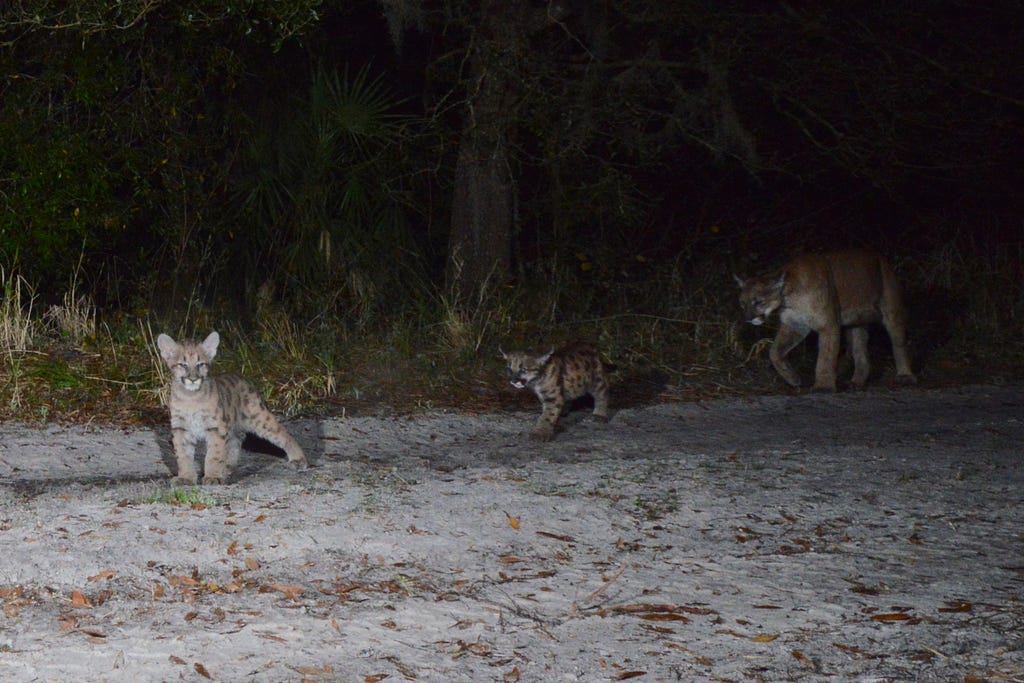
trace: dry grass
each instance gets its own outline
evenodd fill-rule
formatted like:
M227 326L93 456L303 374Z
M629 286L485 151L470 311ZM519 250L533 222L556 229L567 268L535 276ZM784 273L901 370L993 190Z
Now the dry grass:
M97 329L97 313L96 308L90 296L84 295L77 295L72 290L63 295L63 303L50 306L44 314L43 322L58 334L74 344L80 344L86 340L95 338Z
M33 306L35 299L31 286L18 274L12 270L0 266L0 285L3 289L0 301L0 344L7 355L23 352L30 350L38 331L39 323L33 316Z

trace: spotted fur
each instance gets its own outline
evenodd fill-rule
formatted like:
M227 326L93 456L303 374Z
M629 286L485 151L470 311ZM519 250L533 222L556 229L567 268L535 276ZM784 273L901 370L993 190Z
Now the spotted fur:
M520 352L501 352L507 363L511 384L517 388L529 388L538 396L542 405L542 411L530 438L549 440L554 436L558 421L566 407L571 401L589 394L594 400L593 418L603 422L608 421L608 383L604 365L596 348L589 343L577 342L538 356Z
M161 355L171 372L169 403L173 445L178 465L177 482L194 485L197 481L195 461L196 447L201 440L206 442L203 484L224 483L238 462L242 441L246 433L251 433L284 450L289 462L300 468L307 467L304 451L264 405L257 391L243 378L234 375L210 376L209 371L219 343L219 334L213 331L203 342L183 341L179 343L166 334L158 335L157 344Z

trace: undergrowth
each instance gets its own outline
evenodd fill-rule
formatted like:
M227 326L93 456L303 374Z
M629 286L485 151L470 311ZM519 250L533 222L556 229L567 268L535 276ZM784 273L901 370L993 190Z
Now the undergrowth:
M149 311L97 311L87 296L74 291L39 315L30 284L10 270L2 271L0 310L0 418L30 422L57 421L155 424L166 420L164 390L167 374L155 347L156 334L199 338L216 328L223 338L214 371L249 376L273 410L285 415L419 410L445 408L484 411L535 407L535 397L507 386L498 348L544 350L575 339L596 341L607 361L614 366L613 397L618 406L786 390L766 359L772 331L742 324L732 274L714 262L635 263L632 270L572 259L538 265L538 276L522 279L529 284L490 287L470 298L437 294L433 306L411 307L401 314L366 322L321 312L303 319L278 302L253 303L254 314L243 316L230 308L191 301L180 319L163 319ZM1009 248L1000 254L941 247L926 258L896 260L908 293L915 367L923 383L935 385L1024 376L1024 293L1021 278L1022 254ZM873 383L882 383L892 360L883 332L872 334ZM809 378L816 350L812 341L794 354L796 366Z

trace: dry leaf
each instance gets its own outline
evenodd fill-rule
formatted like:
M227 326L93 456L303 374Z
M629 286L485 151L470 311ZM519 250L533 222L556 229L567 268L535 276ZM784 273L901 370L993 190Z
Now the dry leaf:
M504 564L509 564L518 563L522 561L521 559L515 556L510 555L506 555L501 557L499 561Z
M972 610L972 605L970 602L962 601L946 601L947 607L942 607L938 608L938 612L968 612Z
M245 560L245 565L249 570L254 571L260 569L260 565L258 561L251 556L247 556Z
M226 551L229 556L233 556L237 553L238 541L233 541L229 546Z
M512 670L508 672L503 675L503 680L512 683L519 681L520 677L520 672L518 666L514 666Z
M640 671L628 671L620 672L612 676L612 680L625 680L634 678L646 675L647 671Z
M574 543L577 541L574 537L566 535L561 535L543 531L536 531L537 535L543 536L568 543Z
M71 592L71 600L73 605L77 607L88 607L92 604L90 600L81 592L76 590Z
M377 683L390 677L390 674L383 673L379 673L368 676L364 678L364 683Z
M201 663L197 662L194 664L194 668L197 673L205 678L212 679L212 677L204 666Z
M185 665L188 663L183 659L174 655L169 655L169 661L174 664L179 665Z
M750 638L754 642L763 643L772 642L778 638L778 634L761 634Z
M304 591L301 587L278 584L273 584L261 588L261 590L274 591L283 593L289 600L297 601Z
M872 620L888 622L889 621L902 621L910 619L910 616L904 613L884 613L871 616Z
M104 570L97 574L93 576L87 577L87 581L93 582L105 579L110 579L118 573L114 570L107 569L109 570Z
M518 519L506 512L505 513L511 527L516 530L519 530L520 527Z
M640 618L649 621L671 621L690 622L689 618L683 615L674 613L666 613L662 612L660 613L650 613L640 614Z
M325 665L322 667L308 666L304 667L302 666L292 667L296 672L306 676L320 676L325 674L329 674L333 672L333 667L330 665Z

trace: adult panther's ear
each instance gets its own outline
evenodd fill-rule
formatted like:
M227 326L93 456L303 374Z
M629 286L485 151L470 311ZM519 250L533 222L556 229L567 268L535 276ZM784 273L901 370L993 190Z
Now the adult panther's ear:
M741 289L745 287L746 280L735 274L733 274L733 276L737 284Z

